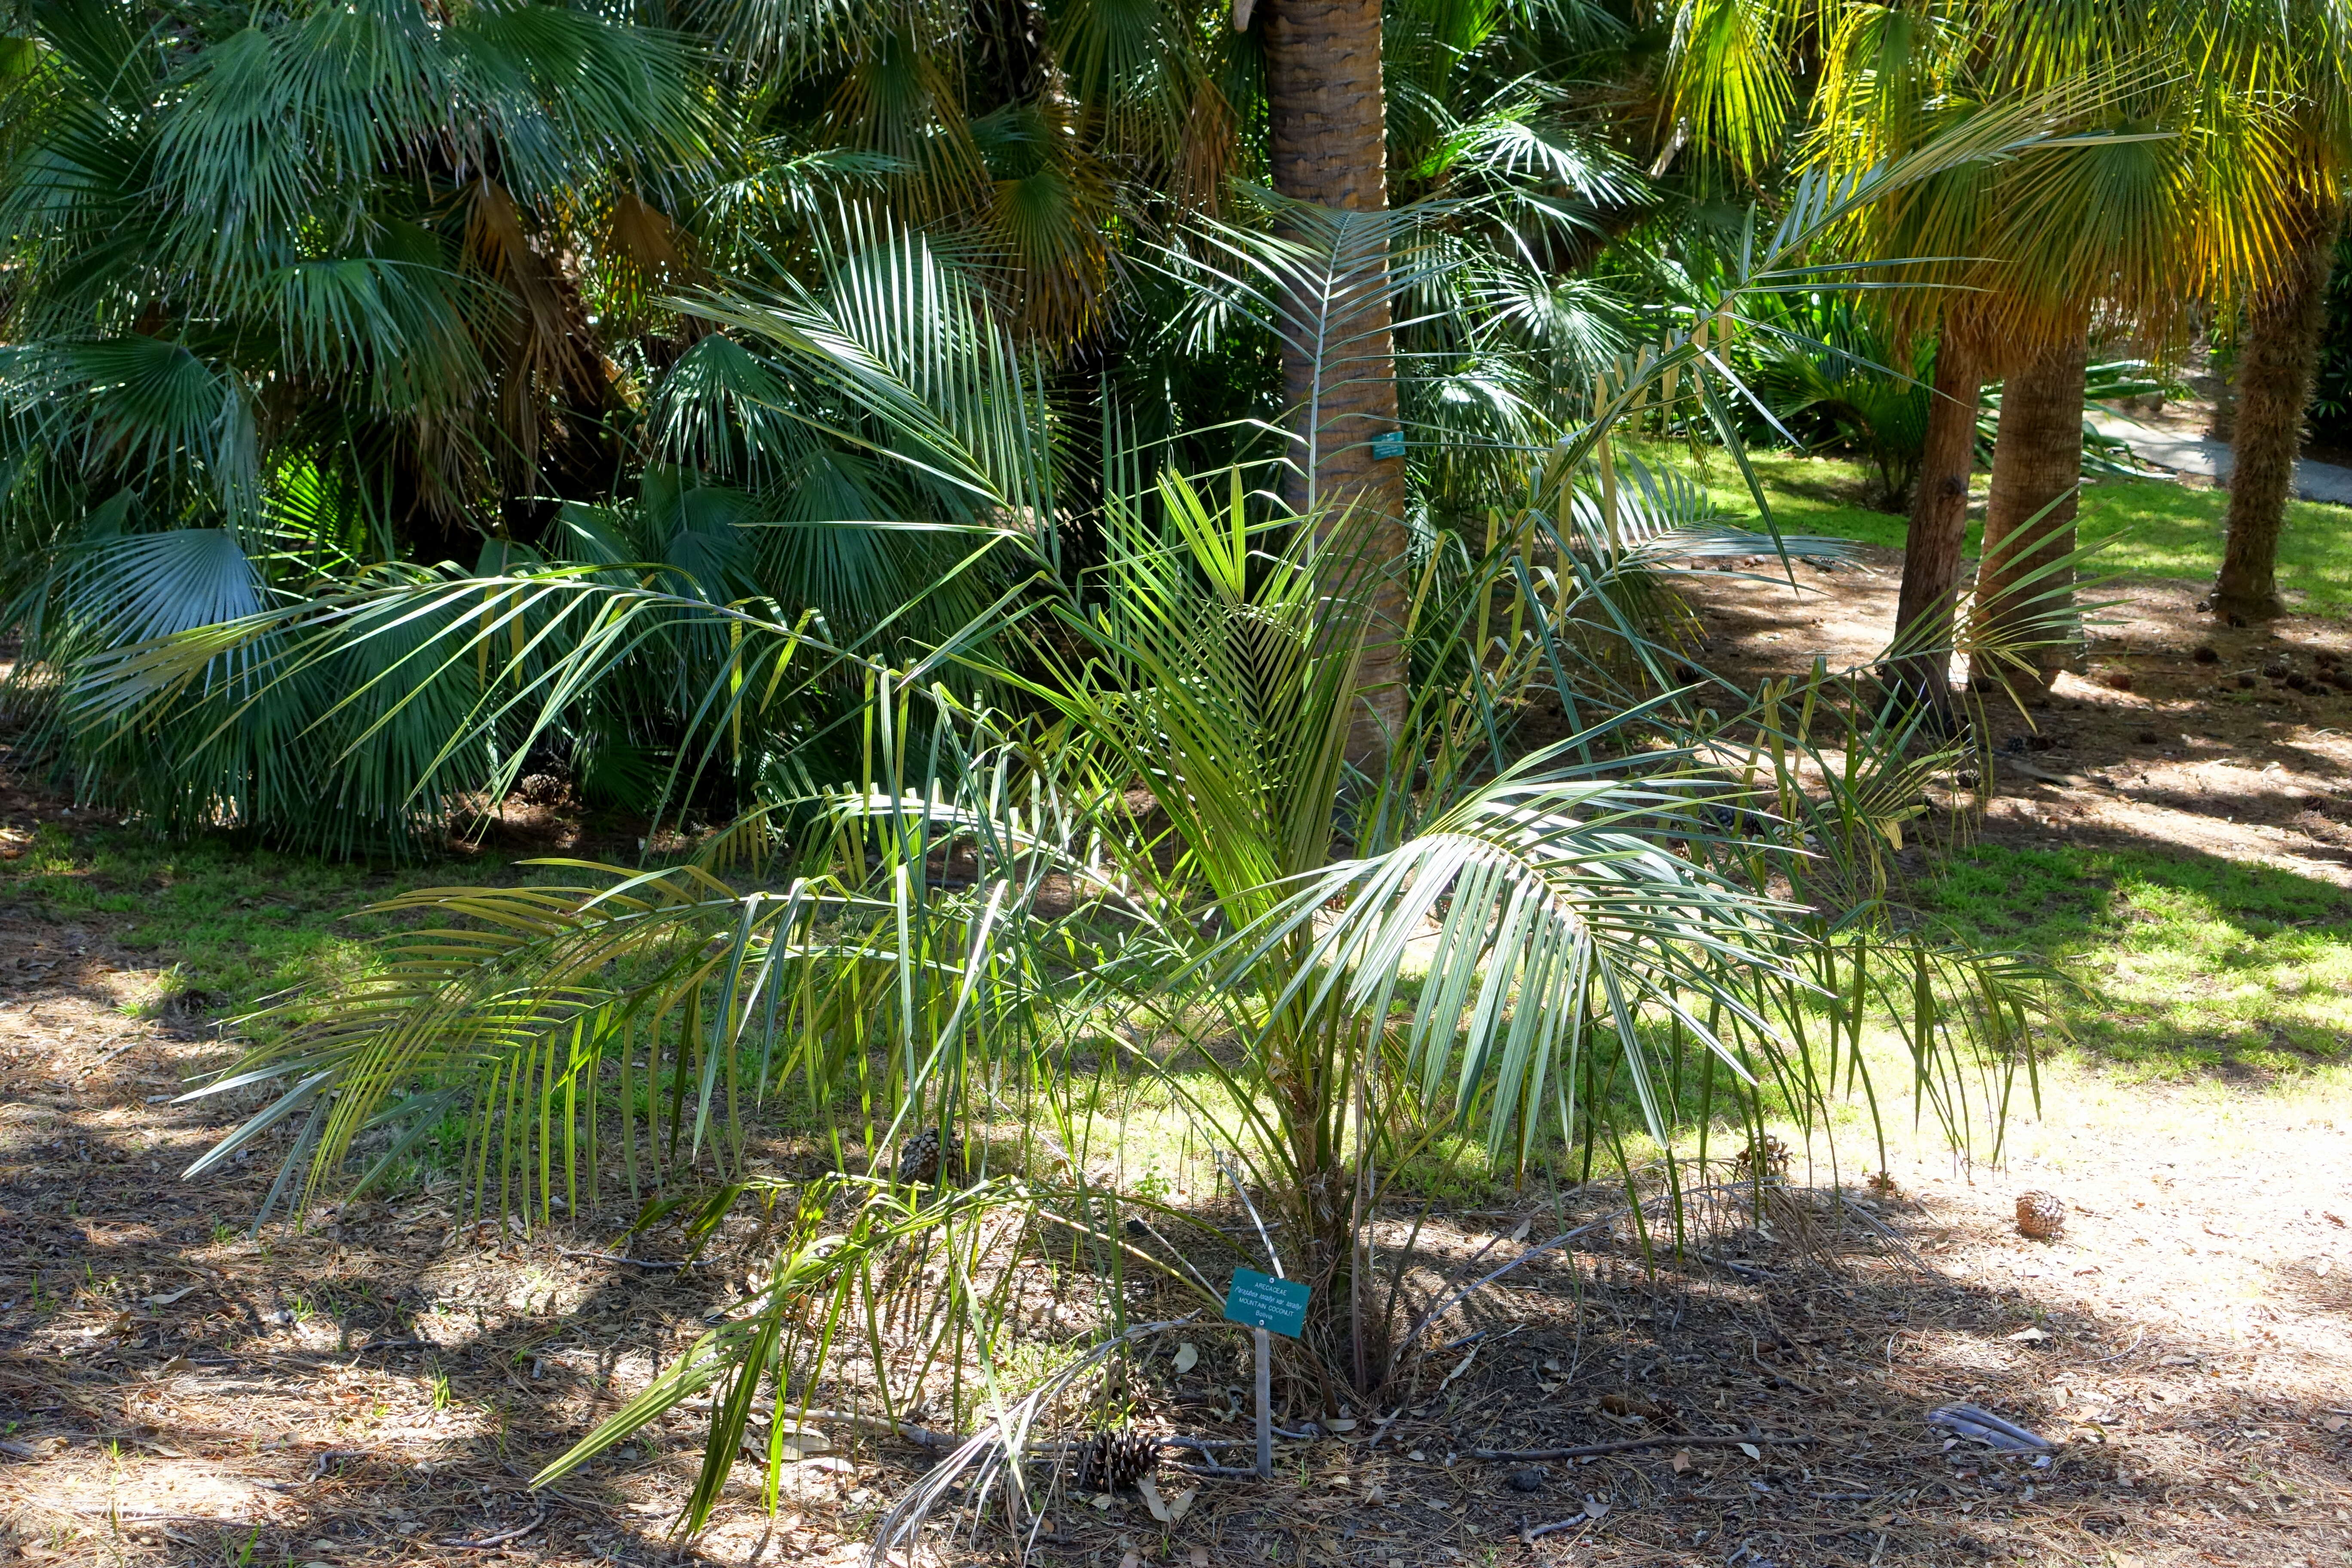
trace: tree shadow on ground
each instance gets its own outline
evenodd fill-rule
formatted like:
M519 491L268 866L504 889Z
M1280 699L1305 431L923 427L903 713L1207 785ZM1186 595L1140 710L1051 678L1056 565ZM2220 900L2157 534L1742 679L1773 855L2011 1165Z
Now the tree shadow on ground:
M2060 1005L2072 1039L2106 1058L2149 1069L2284 1074L2347 1058L2352 1035L2352 891L2295 871L2190 851L2109 830L2032 845L2014 841L1965 846L1926 872L1924 890L1928 907L1978 943L2043 955L2084 986L2081 995Z
M2319 1503L2345 1497L2352 1446L2328 1428L2326 1373L2281 1374L2275 1353L2197 1341L2161 1311L2094 1313L1990 1273L1938 1268L1956 1229L1934 1206L1799 1190L1706 1205L1676 1246L1622 1219L1516 1271L1445 1315L1349 1435L1282 1445L1276 1482L1202 1481L1181 1525L1157 1526L1134 1498L1057 1506L1044 1558L1074 1564L1150 1552L1150 1560L1378 1563L1692 1558L1770 1564L1990 1560L2041 1550L2173 1553L2186 1520L2242 1558L2279 1561L2342 1534ZM29 1560L194 1563L478 1560L485 1542L526 1563L788 1562L855 1542L930 1458L903 1445L843 1442L843 1455L794 1466L777 1517L740 1473L710 1532L690 1543L665 1533L698 1460L699 1412L656 1426L544 1495L526 1480L698 1332L733 1281L579 1258L612 1229L456 1236L431 1192L354 1212L307 1235L272 1226L267 1247L186 1258L196 1228L137 1184L82 1186L74 1210L81 1242L41 1268L50 1309L0 1313L0 1399L11 1408L4 1542ZM1148 1357L1129 1380L1148 1428L1239 1439L1243 1342L1203 1323L1193 1365ZM1474 1258L1512 1256L1518 1213L1433 1215L1413 1286L1428 1300ZM2061 1443L2050 1464L1950 1443L1925 1416L1957 1400L1985 1405ZM1663 1445L1581 1459L1482 1460L1471 1451L1561 1448L1655 1435ZM1276 1386L1289 1424L1321 1415L1317 1383L1290 1352ZM2057 1271L2075 1254L1984 1234L1975 1239L2019 1269ZM1579 1225L1619 1208L1622 1192L1598 1183L1540 1210ZM216 1207L257 1199L264 1173L240 1171L209 1197ZM1131 1314L1196 1309L1138 1285ZM1000 1533L982 1531L976 1561L1013 1561ZM2313 1286L2296 1310L2335 1310L2322 1277ZM1805 1443L1729 1447L1759 1432Z

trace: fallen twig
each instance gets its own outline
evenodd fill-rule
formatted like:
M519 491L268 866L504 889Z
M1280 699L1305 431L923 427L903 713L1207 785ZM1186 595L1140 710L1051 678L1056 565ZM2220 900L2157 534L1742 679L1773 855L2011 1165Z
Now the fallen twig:
M1812 1444L1816 1439L1809 1434L1783 1435L1749 1433L1728 1435L1660 1435L1570 1447L1508 1450L1474 1449L1464 1450L1461 1457L1479 1460L1517 1460L1538 1461L1583 1458L1659 1447L1732 1447L1745 1444L1761 1446L1801 1446Z
M476 1540L446 1539L436 1542L436 1545L447 1548L479 1550L490 1549L519 1539L533 1531L545 1522L547 1513L543 1505L531 1520L520 1526Z
M96 1072L99 1068L146 1041L146 1036L138 1036L111 1049L79 1069L79 1076L89 1076Z
M961 1434L936 1431L913 1423L830 1409L810 1409L798 1414L797 1419L807 1421L824 1421L833 1425L866 1432L894 1436L920 1447L940 1451L954 1449L968 1439Z
M1568 1519L1544 1525L1532 1527L1522 1524L1517 1537L1523 1543L1530 1544L1540 1537L1570 1530L1591 1522L1591 1515L1580 1513Z
M937 1451L952 1450L969 1440L966 1435L930 1429L913 1423L836 1410L813 1408L801 1413L798 1419L893 1436ZM1161 1447L1193 1450L1205 1455L1230 1448L1254 1448L1252 1439L1210 1439L1171 1434L1155 1439ZM1023 1451L1028 1459L1063 1458L1076 1451L1080 1445L1066 1443L1031 1444ZM1318 1429L1293 1430L1276 1427L1275 1435L1287 1440L1311 1440L1323 1435Z
M354 1459L365 1457L363 1450L329 1449L320 1452L314 1457L308 1479L311 1480L320 1479L338 1460Z
M1203 1453L1232 1448L1255 1448L1255 1439L1207 1439L1181 1436L1167 1436L1156 1439L1161 1446L1193 1449ZM1272 1428L1273 1435L1283 1439L1296 1441L1311 1440L1325 1435L1318 1428L1293 1431L1276 1426Z
M179 1510L125 1507L115 1504L96 1505L37 1495L12 1500L16 1504L44 1509L84 1518L109 1519L146 1522L170 1521L204 1525L241 1527L251 1521Z
M657 1271L686 1268L703 1265L703 1259L690 1258L669 1260L644 1259L610 1252L558 1248L560 1255L569 1258L631 1265L645 1269Z

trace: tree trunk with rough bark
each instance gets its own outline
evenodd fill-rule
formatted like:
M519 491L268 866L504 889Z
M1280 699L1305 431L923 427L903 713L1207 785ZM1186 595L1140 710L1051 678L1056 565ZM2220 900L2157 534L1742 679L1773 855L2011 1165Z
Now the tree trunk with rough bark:
M2237 395L2224 556L2211 601L2215 614L2239 621L2266 620L2281 612L2275 577L2277 549L2302 439L2326 313L2326 298L2341 216L2340 210L2322 217L2315 214L2305 237L2271 291L2251 304L2246 313L2236 368Z
M1373 437L1399 430L1399 408L1383 254L1374 251L1345 289L1358 300L1330 320L1324 353L1286 342L1283 352L1285 392L1296 434L1311 441L1312 465L1285 489L1292 505L1318 508L1326 527L1351 526L1360 553L1345 569L1367 574L1372 619L1361 683L1362 706L1350 733L1349 756L1360 765L1379 767L1407 706L1402 629L1406 607L1403 463L1400 458L1373 456ZM1261 0L1273 184L1283 196L1347 211L1379 213L1387 209L1381 0Z
M1964 338L1948 328L1937 348L1924 447L1907 526L1891 673L1908 696L1948 715L1953 705L1948 672L1966 526L1969 479L1973 469L1976 421L1983 378L1980 360Z
M2055 347L2042 351L2004 381L1977 592L1970 665L1971 689L2005 685L2023 700L2043 700L2074 651L2071 568L2053 565L2074 550L2076 500L2080 478L2087 332L2077 332Z

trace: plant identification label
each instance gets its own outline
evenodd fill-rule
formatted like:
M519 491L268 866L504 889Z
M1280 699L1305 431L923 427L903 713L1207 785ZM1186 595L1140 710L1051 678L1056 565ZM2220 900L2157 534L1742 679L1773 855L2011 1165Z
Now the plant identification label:
M1252 1269L1238 1268L1234 1271L1223 1313L1226 1320L1295 1339L1300 1334L1310 1297L1310 1287L1297 1281L1274 1278Z

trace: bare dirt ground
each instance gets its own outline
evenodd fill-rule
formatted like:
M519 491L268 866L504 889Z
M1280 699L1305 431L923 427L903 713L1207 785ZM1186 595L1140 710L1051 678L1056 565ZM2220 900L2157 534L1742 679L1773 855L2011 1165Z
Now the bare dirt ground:
M2095 612L2084 672L2062 676L2051 705L2024 712L1998 700L1985 705L2000 764L1982 833L1995 841L2116 842L2271 864L2341 886L2352 886L2352 642L2340 620L2289 616L2264 627L2226 628L2197 607L2198 591L2185 583L2137 580L2102 597L2115 602ZM1800 591L1727 574L1691 591L1709 636L1708 667L1740 679L1804 670L1818 654L1834 669L1866 666L1885 646L1895 614L1900 552L1861 549L1858 570L1795 567Z
M1648 1273L1624 1225L1528 1268L1456 1313L1404 1389L1343 1436L1282 1444L1276 1483L1166 1478L1198 1495L1179 1523L1157 1525L1133 1498L1057 1505L1042 1555L1072 1565L1723 1563L1751 1568L1996 1562L2310 1567L2352 1562L2352 1115L2342 1094L2268 1092L2212 1081L2126 1089L2087 1068L2061 1069L2044 1117L2018 1116L2006 1168L1963 1170L1921 1143L1897 1149L1894 1194L1828 1198L1829 1172L1799 1163L1759 1225L1728 1214L1685 1258ZM846 1563L927 1457L898 1443L852 1442L793 1466L772 1516L747 1475L695 1541L667 1533L698 1459L699 1416L669 1422L544 1494L525 1480L688 1342L729 1293L727 1269L656 1271L600 1259L624 1220L617 1211L530 1237L457 1226L446 1188L244 1234L279 1149L198 1184L173 1179L234 1118L169 1098L225 1050L200 1021L131 1016L171 956L123 951L102 921L0 910L0 1560L96 1564ZM2268 666L2310 676L2338 628L2287 621L2273 635L2208 632L2184 590L2145 591L2037 722L2051 746L2010 760L1985 831L2022 840L2091 834L2285 864L2342 884L2351 878L2344 793L2352 695L2289 688ZM1717 663L1752 670L1864 659L1882 641L1895 583L1884 562L1805 605L1729 578L1701 592ZM1163 1354L1145 1370L1147 1427L1234 1437L1234 1347L1204 1324L1200 1364L1180 1377ZM1439 1251L1497 1257L1619 1203L1599 1189L1436 1222ZM1984 1405L2059 1444L2047 1466L1948 1440L1924 1416L1953 1400ZM2059 1194L2071 1211L2061 1240L2020 1237L2011 1205L2028 1186ZM1589 1460L1483 1461L1470 1450L1559 1447L1654 1436L1667 1441ZM0 802L14 837L55 806L16 792ZM1748 1433L1808 1439L1739 1448ZM968 1561L1010 1560L984 1537Z

